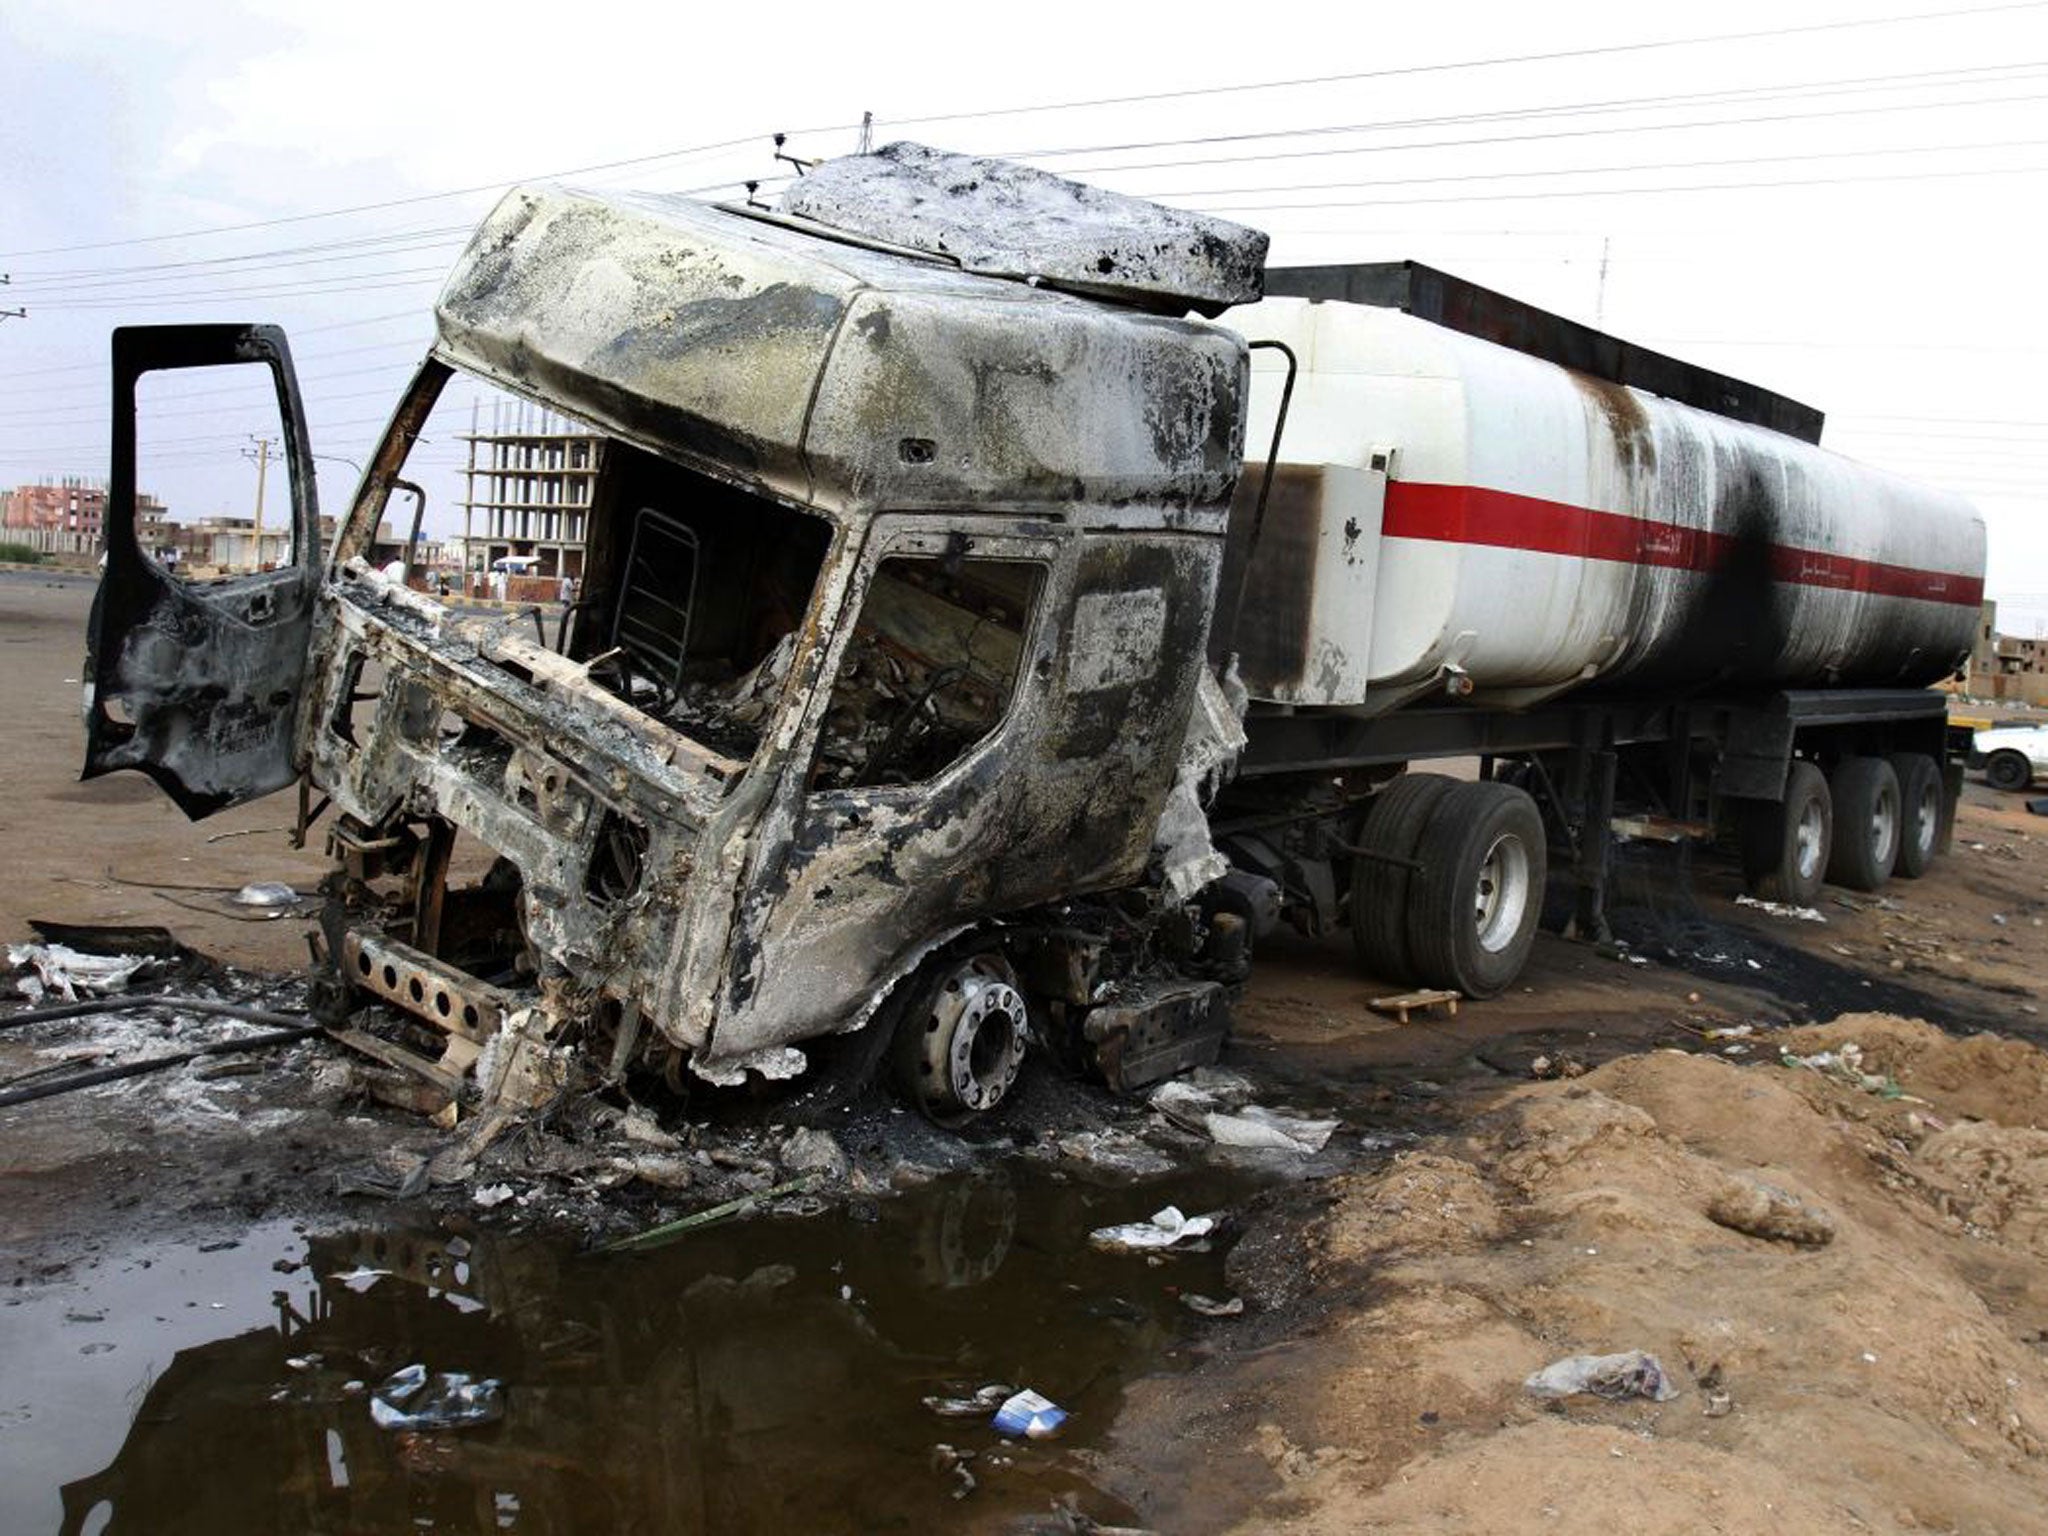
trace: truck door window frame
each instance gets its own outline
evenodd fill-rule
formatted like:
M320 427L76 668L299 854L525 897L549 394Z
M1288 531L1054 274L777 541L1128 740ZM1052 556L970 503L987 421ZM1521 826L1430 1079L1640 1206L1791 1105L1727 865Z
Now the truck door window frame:
M1016 713L1028 670L1042 675L1046 659L1037 651L1057 576L1059 541L1042 535L1010 533L1000 529L965 534L956 519L928 517L895 519L872 535L842 609L844 618L832 640L821 676L831 681L817 690L805 722L807 739L802 780L806 797L814 803L832 798L922 791L964 768L1000 738ZM826 723L838 693L847 661L873 591L875 579L892 560L927 560L940 564L948 559L1030 566L1034 587L1019 632L1017 663L1011 675L1001 709L986 731L954 753L946 763L912 781L845 784L819 784Z

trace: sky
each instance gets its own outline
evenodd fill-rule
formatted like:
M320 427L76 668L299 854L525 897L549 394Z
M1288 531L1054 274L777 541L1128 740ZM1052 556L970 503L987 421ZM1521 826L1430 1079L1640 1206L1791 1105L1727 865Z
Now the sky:
M1012 156L1067 175L1250 223L1272 234L1274 264L1413 258L1822 408L1830 448L1971 497L1990 528L1989 587L2007 633L2048 633L2048 299L2041 276L2048 204L2048 1L1728 0L1708 9L1579 3L1126 8L1054 4L991 13L953 5L696 7L358 2L345 7L259 0L178 8L97 0L11 0L0 13L0 304L27 314L0 320L0 486L106 473L108 333L116 324L270 320L290 332L319 461L321 509L338 514L429 336L432 298L470 229L508 184L538 178L736 198L749 178L770 198L784 177L770 135L804 158L849 153L869 112L875 136ZM144 480L180 518L249 514L257 476L249 435L270 431L245 378L178 379L144 394ZM479 387L453 385L420 450L432 532L456 529L461 443Z

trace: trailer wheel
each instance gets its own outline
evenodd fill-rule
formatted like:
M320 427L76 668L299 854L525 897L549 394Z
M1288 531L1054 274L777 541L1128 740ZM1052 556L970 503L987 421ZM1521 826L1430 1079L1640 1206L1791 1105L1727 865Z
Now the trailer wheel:
M1890 760L1899 784L1901 827L1897 857L1893 872L1899 878L1917 878L1927 870L1940 846L1944 807L1944 790L1940 770L1932 756L1917 753L1897 753Z
M1412 872L1407 862L1414 859L1432 811L1457 782L1439 774L1408 773L1397 778L1369 802L1358 839L1362 851L1383 857L1353 857L1351 869L1350 923L1358 966L1368 975L1385 981L1406 982L1413 976L1406 927Z
M1858 891L1875 891L1888 880L1897 858L1902 824L1900 788L1896 773L1887 759L1856 756L1841 759L1829 781L1835 816L1834 835L1825 877L1831 882Z
M2023 753L2010 749L2004 749L1992 753L1985 765L1986 780L1993 789L2009 792L2024 791L2030 787L2033 776L2032 763Z
M1809 906L1818 896L1829 861L1833 823L1832 803L1827 780L1816 766L1802 759L1791 762L1782 802L1746 802L1739 813L1738 828L1745 877L1752 894L1768 899Z
M1022 1065L1028 1028L1028 1009L1009 964L998 954L982 953L939 957L918 981L909 1007L896 1028L894 1040L898 1078L909 1097L933 1123L953 1129L995 1108L1009 1092Z
M1519 788L1495 782L1457 784L1435 804L1417 850L1421 868L1414 874L1406 912L1408 951L1421 981L1483 999L1501 992L1520 975L1537 930L1547 873L1547 844L1541 815L1533 799Z

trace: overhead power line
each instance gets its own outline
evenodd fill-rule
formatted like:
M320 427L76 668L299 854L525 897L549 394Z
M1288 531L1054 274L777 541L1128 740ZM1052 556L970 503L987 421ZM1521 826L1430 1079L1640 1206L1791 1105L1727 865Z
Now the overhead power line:
M1948 23L1967 18L2038 10L2048 7L2048 0L2003 0L1994 4L1813 23L1396 66L1323 75L1217 85L919 116L893 120L891 127L909 127L1238 94L1659 51L1925 23ZM500 190L516 181L582 175L717 153L758 143L767 135L750 134L711 143L580 166L534 176L499 179L431 193L167 233L2 252L0 259L18 260L29 257L116 248L245 231L417 205ZM858 124L837 123L790 130L796 136L857 130Z
M1397 206L1416 206L1457 202L1492 202L1656 195L1704 192L1784 189L1910 181L1941 180L2037 174L2048 170L2046 165L1998 168L1970 168L1945 171L1909 172L1756 181L1752 180L1509 192L1461 191L1441 197L1370 197L1302 203L1213 203L1201 205L1205 211L1250 216L1265 212ZM1160 199L1200 195L1175 192L1160 195ZM1369 190L1370 183L1359 182L1360 190Z
M1411 65L1387 66L1361 71L1145 93L888 120L891 128L1113 106L1147 104L1171 100L1428 75L1438 73L1631 54L1683 48L1931 22L1949 22L1969 17L2043 9L2048 0L2010 0L2006 3L1719 33Z
M1062 148L1045 148L1005 152L999 158L1031 160L1181 147L1216 146L1261 141L1482 123L1676 109L1719 102L1730 105L1789 97L1802 100L1823 96L1903 89L1912 81L1953 85L1977 83L1957 76L1996 76L1980 82L1992 86L2019 82L2040 74L2048 60L2035 60L1969 69L1920 72L1911 74L1793 82L1765 87L1607 99L1585 102L1259 131ZM1901 103L1869 109L1843 109L1843 116L1852 111L1910 110L1919 107L1981 104L1967 100L1953 103ZM1766 117L1710 120L1706 123L1671 125L1681 127L1779 121ZM1256 155L1193 163L1247 163L1280 155ZM1536 135L1520 135L1499 139L1465 139L1453 143L1511 142ZM1632 132L1651 125L1632 125L1600 132ZM1147 165L1123 165L1120 169L1147 169ZM1336 150L1293 153L1342 153Z

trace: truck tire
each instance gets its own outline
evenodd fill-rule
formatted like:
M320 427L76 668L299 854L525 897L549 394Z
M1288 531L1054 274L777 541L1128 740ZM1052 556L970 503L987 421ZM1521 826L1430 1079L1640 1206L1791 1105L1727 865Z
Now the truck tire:
M2033 771L2031 762L2023 753L2010 749L2002 749L1991 754L1985 765L1986 780L1991 787L2000 791L2017 792L2027 790L2032 783Z
M1888 759L1855 755L1841 759L1829 781L1834 810L1834 832L1826 877L1829 882L1859 891L1876 891L1888 880L1897 858L1902 820L1899 781Z
M1790 764L1782 802L1746 802L1737 816L1745 879L1752 893L1762 898L1809 906L1818 896L1829 861L1833 825L1832 802L1826 778L1813 763L1797 759Z
M1356 856L1352 859L1350 920L1357 963L1365 975L1404 984L1414 976L1406 936L1406 918L1413 872L1405 865ZM1369 802L1359 835L1360 848L1403 861L1414 859L1426 825L1438 802L1455 787L1456 781L1439 774L1409 773L1397 778Z
M1547 869L1547 842L1542 818L1534 800L1520 788L1495 782L1460 783L1436 801L1420 842L1406 913L1409 958L1421 981L1483 999L1500 993L1519 976L1534 940L1542 905Z
M1940 769L1932 756L1918 753L1897 753L1889 759L1899 784L1900 828L1897 857L1893 872L1899 878L1918 878L1927 870L1941 844L1944 790Z

